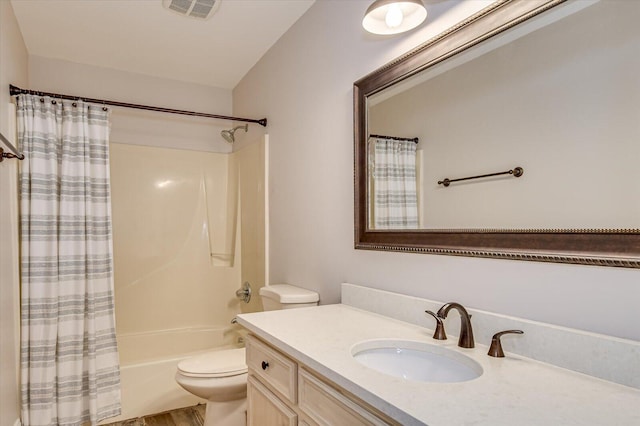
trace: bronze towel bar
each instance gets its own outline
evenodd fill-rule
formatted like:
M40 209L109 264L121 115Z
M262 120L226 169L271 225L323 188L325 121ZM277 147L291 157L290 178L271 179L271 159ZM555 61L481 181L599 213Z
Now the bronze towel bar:
M462 178L453 179L445 178L444 180L438 181L438 185L442 184L447 187L453 182L468 180L489 177L501 175L510 174L515 177L519 177L523 175L524 171L522 167L515 167L514 169L502 172L493 173Z

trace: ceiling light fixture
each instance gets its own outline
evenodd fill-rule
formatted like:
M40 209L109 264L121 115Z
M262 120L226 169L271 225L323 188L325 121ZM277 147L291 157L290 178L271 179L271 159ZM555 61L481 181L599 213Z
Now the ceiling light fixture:
M426 9L422 0L375 0L369 7L366 12L362 22L363 26L369 33L385 35L402 33L412 29L419 25L426 19L427 13Z

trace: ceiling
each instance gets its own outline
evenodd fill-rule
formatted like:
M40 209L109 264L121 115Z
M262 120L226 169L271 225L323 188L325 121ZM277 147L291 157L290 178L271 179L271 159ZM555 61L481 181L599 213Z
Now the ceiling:
M29 54L182 81L229 89L234 88L249 70L268 50L313 4L315 0L220 0L219 10L206 21L182 16L163 7L162 0L11 0Z

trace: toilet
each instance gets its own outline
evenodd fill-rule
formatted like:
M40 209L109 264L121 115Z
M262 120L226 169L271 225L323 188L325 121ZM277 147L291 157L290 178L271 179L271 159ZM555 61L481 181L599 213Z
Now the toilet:
M246 403L247 369L245 361L245 348L237 348L209 352L186 359L179 362L175 378L177 383L187 391L208 401L207 402L204 426L246 426ZM261 288L259 293L262 299L263 305L265 311L315 306L318 304L319 297L317 293L312 291L286 284L276 284Z
M318 293L298 287L286 284L275 284L260 288L259 293L262 299L264 311L287 309L316 306L318 305L319 297Z

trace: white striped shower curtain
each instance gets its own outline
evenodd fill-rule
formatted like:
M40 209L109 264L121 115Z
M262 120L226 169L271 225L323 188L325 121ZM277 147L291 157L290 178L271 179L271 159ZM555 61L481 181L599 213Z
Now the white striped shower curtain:
M21 94L18 99L18 138L26 159L21 163L20 179L21 269L21 383L22 421L24 426L97 424L99 420L120 414L120 377L115 332L113 279L113 260L108 150L109 114L102 106Z
M372 217L372 227L377 230L392 229L418 229L418 207L416 173L416 143L412 141L396 140L392 139L371 137L369 140L371 156L371 168L372 174L370 194L373 194Z

